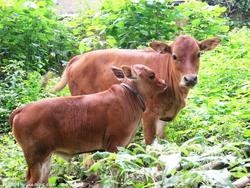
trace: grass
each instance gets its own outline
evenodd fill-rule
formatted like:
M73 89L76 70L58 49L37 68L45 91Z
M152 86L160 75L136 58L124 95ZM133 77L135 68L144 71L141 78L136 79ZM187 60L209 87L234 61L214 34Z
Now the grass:
M58 157L53 157L52 175L51 173L50 184L59 187L71 187L77 183L85 181L86 177L95 174L100 180L99 182L105 187L126 187L130 186L138 188L143 187L158 187L162 186L189 187L195 187L199 186L210 187L233 187L233 181L249 174L250 168L250 124L249 100L250 56L250 33L249 29L243 28L244 29L231 31L221 46L212 52L208 52L202 55L202 60L198 86L192 90L189 96L188 103L186 107L173 122L169 123L165 130L167 136L165 140L159 140L151 146L145 146L142 142L141 132L136 135L135 142L131 144L129 148L120 148L119 153L98 152L91 155L97 162L88 170L84 170L83 165L84 161L83 156L76 157L69 163ZM18 145L14 141L11 133L0 136L0 186L6 187L10 187L10 182L17 187L24 182L26 166L22 153ZM60 95L67 95L67 88Z

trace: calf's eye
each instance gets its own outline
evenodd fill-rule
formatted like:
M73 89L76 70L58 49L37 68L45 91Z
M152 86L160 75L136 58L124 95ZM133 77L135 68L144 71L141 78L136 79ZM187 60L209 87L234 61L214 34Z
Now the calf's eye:
M154 78L155 80L155 75L153 74L149 76L149 79L153 80Z
M177 60L177 57L174 53L172 56L174 60Z

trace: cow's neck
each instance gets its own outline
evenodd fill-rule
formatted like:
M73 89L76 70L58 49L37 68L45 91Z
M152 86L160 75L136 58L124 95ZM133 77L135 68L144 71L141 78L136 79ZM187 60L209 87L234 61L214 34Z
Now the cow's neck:
M167 72L165 79L166 82L168 87L167 88L166 93L177 102L180 103L186 103L184 102L188 94L189 90L188 88L181 86L180 86L179 82L180 84L181 75L176 72L173 66L172 58L171 55L168 55L168 59L166 64Z

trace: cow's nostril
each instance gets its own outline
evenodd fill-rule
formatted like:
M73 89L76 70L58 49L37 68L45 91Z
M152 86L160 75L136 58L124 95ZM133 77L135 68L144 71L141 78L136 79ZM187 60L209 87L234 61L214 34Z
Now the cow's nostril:
M197 81L197 77L196 75L193 79L193 81Z
M186 82L189 81L187 77L184 76L184 79Z

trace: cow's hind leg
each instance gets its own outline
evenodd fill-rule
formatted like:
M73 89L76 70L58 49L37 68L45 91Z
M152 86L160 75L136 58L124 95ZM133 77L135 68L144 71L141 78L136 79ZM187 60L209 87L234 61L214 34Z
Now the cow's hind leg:
M164 138L164 136L165 138L164 129L166 122L162 121L163 120L158 120L156 124L156 135L160 138Z

